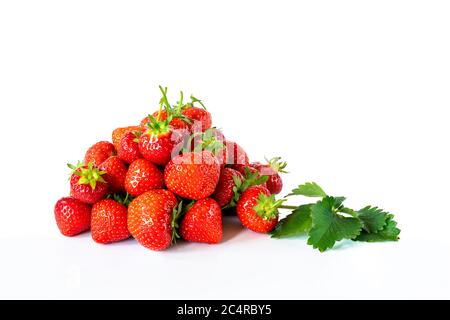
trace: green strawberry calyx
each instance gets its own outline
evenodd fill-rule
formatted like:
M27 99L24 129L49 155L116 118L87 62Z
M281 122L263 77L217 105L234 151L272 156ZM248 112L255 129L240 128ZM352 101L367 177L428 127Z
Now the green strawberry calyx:
M271 159L270 160L266 158L265 159L270 167L271 168L276 172L279 173L288 173L285 169L287 166L287 162L282 161L281 158L282 157L275 157Z
M187 153L191 152L192 146L194 144L193 152L209 151L216 156L225 149L225 145L223 141L219 140L216 134L217 128L211 128L203 132L196 132L192 133L186 141L185 148L183 148L183 153Z
M132 132L135 138L133 140L134 142L139 143L140 139L141 135L142 137L142 132L138 130L136 130L132 131Z
M180 91L180 98L176 105L171 105L168 100L167 95L167 87L165 87L159 86L160 90L162 94L162 98L160 100L160 112L158 115L158 121L159 119L159 115L161 112L163 107L166 112L168 116L172 116L172 120L178 118L185 122L185 123L190 124L192 123L192 120L182 114L182 110L186 107L183 103L184 96L183 91Z
M147 124L148 129L146 130L145 134L157 136L160 136L169 133L171 130L170 122L172 121L172 116L170 115L165 119L167 120L161 120L155 119L152 115L148 115L149 121Z
M172 213L171 219L172 237L172 244L175 244L180 237L179 233L178 232L180 226L179 225L179 221L180 219L184 214L193 204L193 203L190 204L186 207L183 206L183 201L181 201L173 208Z
M71 175L74 174L80 177L77 184L83 184L90 185L93 190L97 187L97 182L107 183L102 176L106 174L106 171L102 171L96 167L94 167L91 161L87 166L80 162L78 162L77 165L67 164L67 165L72 171Z
M126 207L128 207L131 202L131 201L135 198L128 193L129 192L125 192L123 193L111 193L106 196L107 199L111 199L125 206Z
M270 220L276 218L278 215L278 210L286 200L287 199L284 199L276 200L274 195L270 195L268 196L262 193L258 196L257 204L253 208L257 215L263 219L264 220Z

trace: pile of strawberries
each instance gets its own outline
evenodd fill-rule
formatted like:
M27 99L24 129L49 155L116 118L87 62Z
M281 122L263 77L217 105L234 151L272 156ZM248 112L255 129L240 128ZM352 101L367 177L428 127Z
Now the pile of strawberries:
M138 125L115 129L112 133L112 142L102 141L96 143L87 150L83 161L75 165L69 165L72 171L70 178L70 197L64 197L57 201L54 211L57 225L63 235L71 237L91 229L93 241L104 244L116 242L132 237L145 247L154 250L166 250L179 238L189 241L216 244L221 242L223 231L222 214L236 214L243 226L255 232L268 233L276 227L278 220L277 202L273 195L280 193L283 185L279 173L284 171L286 164L275 158L267 163L249 163L248 155L240 145L226 139L220 130L212 126L212 117L200 100L192 96L189 102L184 103L182 91L178 103L170 104L167 98L167 88L160 87L162 94L159 110L143 119Z

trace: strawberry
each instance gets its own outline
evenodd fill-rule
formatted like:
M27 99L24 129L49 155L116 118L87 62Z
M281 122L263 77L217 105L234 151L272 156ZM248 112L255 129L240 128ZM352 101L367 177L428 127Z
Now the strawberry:
M115 129L112 133L112 139L113 145L117 148L115 149L119 149L122 137L124 136L124 134L130 131L140 131L142 127L138 126L129 126L127 127L123 127Z
M147 248L153 250L164 250L170 247L173 238L172 217L177 205L177 199L169 190L152 190L145 193L134 199L130 204L128 208L128 229L133 237L142 245Z
M92 237L95 242L104 244L124 240L130 237L130 233L127 226L127 210L126 206L112 199L105 199L98 202L92 207L91 226L91 231Z
M204 109L196 107L191 106L187 106L182 110L182 114L187 117L187 118L192 120L191 129L192 132L203 132L210 128L211 128L212 122L212 118L210 113Z
M129 164L138 159L143 158L139 150L139 140L142 133L138 130L133 131L127 131L122 137L119 145L117 149L118 156L124 161Z
M236 185L235 179L239 179L242 182L244 179L243 175L239 172L233 169L229 168L224 168L221 172L220 178L217 186L212 198L216 200L220 207L223 207L229 204L232 200L234 196L234 189Z
M187 134L187 130L173 130L170 124L171 120L171 116L163 121L159 121L151 116L149 116L150 122L148 126L148 130L141 136L139 144L139 150L144 158L160 166L165 166L170 161L172 157L178 154L183 145L184 140Z
M76 166L68 164L69 168L73 170L70 179L70 195L75 198L83 202L90 204L94 204L100 200L108 193L109 189L108 185L102 176L107 173L94 167L91 161L88 166L84 166L80 163Z
M276 226L278 222L278 208L284 200L275 201L274 196L270 194L269 190L265 187L261 186L253 186L244 191L239 200L236 209L239 219L244 226L253 231L261 233L267 233L273 230Z
M163 174L158 167L149 161L145 159L138 159L130 165L125 178L125 188L127 192L133 196L138 196L150 190L155 189L162 189L164 186L164 181Z
M84 164L87 165L91 162L95 168L99 166L107 159L111 156L115 155L116 152L113 144L109 142L105 141L100 141L95 144L88 149L85 156L84 160Z
M104 179L109 185L112 192L116 192L123 191L124 187L125 177L128 169L124 162L117 156L111 156L105 161L100 165L99 169L107 173L103 177Z
M270 160L267 160L268 164L262 164L258 162L249 165L254 168L263 176L268 176L268 181L267 179L266 185L271 194L278 194L282 191L283 185L282 179L279 173L288 173L284 170L288 164L285 162L281 162L281 157L276 157Z
M91 217L91 206L72 197L64 197L57 201L54 209L54 213L57 225L59 229L62 234L69 237L74 236L90 229Z
M227 158L227 164L232 165L232 167L238 167L247 166L249 163L249 158L247 154L243 148L241 146L234 142L230 141L226 141L225 144L227 155L226 160Z
M220 243L222 239L222 215L220 206L215 200L208 198L196 201L193 205L186 213L180 227L180 234L183 239L187 241L214 244Z
M193 200L198 200L208 197L213 194L219 180L220 174L220 166L216 157L209 151L203 151L201 152L193 152L184 154L176 157L169 162L165 168L164 177L166 185L169 190L182 197Z

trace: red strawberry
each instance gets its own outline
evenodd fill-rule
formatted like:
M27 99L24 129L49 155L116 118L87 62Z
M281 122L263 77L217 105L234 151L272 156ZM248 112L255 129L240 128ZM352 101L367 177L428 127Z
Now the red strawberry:
M237 208L236 208L239 219L244 226L253 231L261 233L267 233L271 231L276 227L278 220L278 207L283 201L276 201L267 188L262 186L254 186L247 189L241 196L237 204Z
M84 166L81 164L76 165L78 166L68 165L73 171L70 180L70 186L71 188L70 195L75 198L81 201L89 204L93 204L97 202L103 198L109 191L109 187L102 176L107 172L101 171L97 168L94 168L91 161L88 166Z
M112 199L105 199L96 203L92 208L91 227L92 238L95 242L104 244L124 240L130 237L127 225L127 210L126 206Z
M99 169L107 173L103 177L105 181L109 184L112 192L116 192L123 191L125 187L124 186L125 179L126 175L128 169L124 162L117 156L112 156L105 161L100 165Z
M149 115L150 122L148 126L148 130L141 136L139 144L139 150L144 158L158 165L165 166L173 156L177 155L181 149L185 138L187 134L187 130L173 130L170 124L172 118L170 117L163 121L159 121Z
M226 141L225 145L227 154L227 161L226 163L233 166L247 166L249 163L249 159L247 154L243 148L236 143L231 141Z
M286 173L285 169L288 163L284 162L281 162L281 157L276 157L270 160L267 160L268 164L262 164L258 162L249 165L254 168L263 176L268 176L268 181L267 179L266 185L271 194L278 194L282 191L283 185L282 179L279 173Z
M176 194L182 197L194 200L198 200L208 197L213 194L219 180L220 172L220 166L216 157L209 151L203 151L198 153L194 152L181 155L176 157L169 162L165 168L164 177L167 188Z
M85 155L84 164L87 165L91 163L96 167L100 166L103 162L111 156L115 155L116 152L113 144L109 142L105 141L100 141L89 148Z
M212 122L212 118L210 113L204 109L196 107L188 106L182 110L182 114L193 121L193 122L190 127L192 132L203 132L210 128L211 128Z
M133 237L142 245L147 248L153 250L164 250L171 246L174 231L172 228L172 217L174 209L177 205L177 199L169 190L151 190L134 199L128 207L128 229Z
M127 192L133 196L138 196L150 190L155 189L160 189L164 187L164 181L163 174L158 167L149 161L144 159L138 159L130 165L126 175L125 182L125 188Z
M138 159L143 158L139 150L139 140L142 133L137 130L129 131L124 134L121 139L119 147L117 149L118 156L124 161L129 164Z
M233 188L236 187L235 179L239 179L242 183L244 179L242 174L234 169L228 168L224 168L221 172L220 178L217 186L212 198L216 200L220 207L223 207L229 204L232 200L234 196L234 192Z
M221 209L218 203L212 199L206 198L207 199L198 200L186 213L180 227L180 234L183 239L187 241L214 244L220 243L222 239L222 216Z
M125 133L129 132L130 131L139 131L141 130L140 126L129 126L127 127L123 127L115 129L112 133L112 141L117 150L118 148L119 150L120 146L121 140Z
M89 230L91 221L91 206L76 199L71 197L64 197L57 201L54 210L55 217L57 225L60 231L63 235L71 237L81 233L85 231Z

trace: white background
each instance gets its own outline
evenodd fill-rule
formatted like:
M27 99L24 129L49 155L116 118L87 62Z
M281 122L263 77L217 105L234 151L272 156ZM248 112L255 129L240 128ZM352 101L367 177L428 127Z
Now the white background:
M352 298L450 298L449 122L450 94L450 3L444 1L96 1L0 1L0 127L1 133L0 298L131 298L160 299L245 298L249 299ZM290 174L285 177L285 192L305 181L317 181L330 194L348 196L348 206L377 205L394 213L402 230L400 243L372 244L344 242L331 251L320 254L307 245L305 239L276 240L243 229L227 219L223 245L182 244L163 253L148 251L132 240L109 246L95 244L88 233L72 239L61 236L54 223L53 206L57 199L68 194L67 163L82 159L86 149L96 141L108 139L114 127L137 124L147 113L155 111L159 97L158 84L169 86L169 94L174 102L180 89L204 99L212 114L216 126L223 128L227 137L243 145L254 160L279 155L288 160Z

